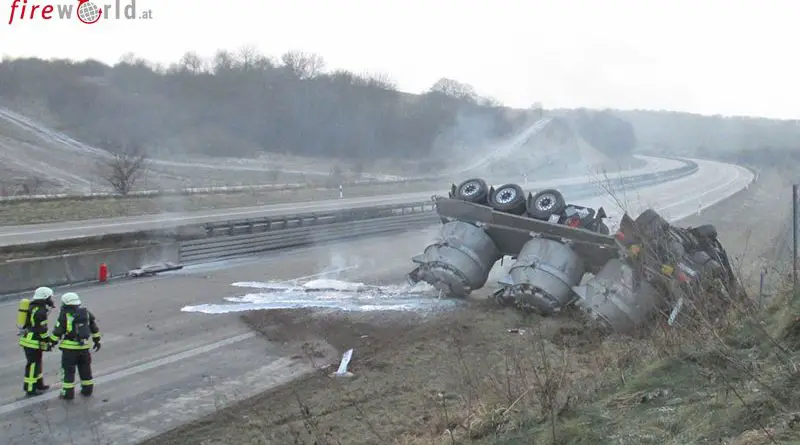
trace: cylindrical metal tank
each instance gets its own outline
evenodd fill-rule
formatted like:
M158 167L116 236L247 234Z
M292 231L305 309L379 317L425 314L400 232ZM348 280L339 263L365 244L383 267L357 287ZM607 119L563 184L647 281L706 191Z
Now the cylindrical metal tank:
M610 259L594 277L587 281L586 285L574 288L579 297L576 304L594 318L610 329L617 332L626 332L645 323L648 317L657 307L660 301L660 293L645 280L634 280L634 271L630 266L619 259Z
M428 283L441 291L443 297L465 298L473 290L483 287L494 264L501 257L501 253L494 242L482 228L462 221L452 221L444 224L441 229L439 240L426 248L423 254L411 259L420 265L408 275L411 282L423 281Z
M513 299L518 306L534 309L543 314L548 315L558 311L575 299L572 287L579 284L585 270L584 262L570 247L557 241L544 238L533 238L526 243L521 250L507 277L499 282L505 287L503 299Z

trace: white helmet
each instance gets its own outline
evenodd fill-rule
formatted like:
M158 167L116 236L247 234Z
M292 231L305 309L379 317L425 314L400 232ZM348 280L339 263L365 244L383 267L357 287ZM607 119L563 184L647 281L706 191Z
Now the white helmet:
M33 300L46 300L52 297L54 293L52 289L48 287L40 287L35 290L33 297Z
M74 305L76 306L81 304L81 302L80 298L77 293L71 292L70 292L63 294L61 297L61 301L63 305Z

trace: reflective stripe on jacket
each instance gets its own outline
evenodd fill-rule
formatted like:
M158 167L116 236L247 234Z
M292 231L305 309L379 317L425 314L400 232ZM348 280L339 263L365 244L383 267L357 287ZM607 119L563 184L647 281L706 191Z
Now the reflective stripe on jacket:
M19 345L23 347L35 349L47 349L48 311L44 303L36 302L31 303L25 325L23 329L25 333L19 338Z
M92 346L88 341L83 342L76 337L73 328L73 323L74 313L78 306L63 306L51 336L51 340L55 342L62 340L58 347L62 350L84 350L88 349ZM92 339L99 341L101 337L94 315L87 310L89 317L89 324Z

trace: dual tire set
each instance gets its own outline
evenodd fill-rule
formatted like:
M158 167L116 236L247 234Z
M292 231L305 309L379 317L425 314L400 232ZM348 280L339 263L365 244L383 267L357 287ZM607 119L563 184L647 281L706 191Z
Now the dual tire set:
M521 186L512 183L506 184L496 188L488 186L484 180L479 178L473 178L466 180L451 190L451 198L457 199L477 204L490 206L496 211L543 220L549 219L551 215L563 212L566 207L566 202L563 195L557 190L553 189L543 190L534 195L528 193L527 197Z

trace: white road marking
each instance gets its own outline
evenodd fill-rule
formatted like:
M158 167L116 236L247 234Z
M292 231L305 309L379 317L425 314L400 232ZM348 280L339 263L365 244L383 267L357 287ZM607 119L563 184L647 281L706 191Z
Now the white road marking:
M738 169L736 169L736 176L731 180L721 185L697 195L669 204L665 206L660 206L659 211L666 209L672 208L692 201L697 200L709 194L728 187L735 182L738 181L741 176L741 171ZM728 197L729 195L719 199L721 200ZM731 194L736 192L738 189L731 193ZM712 204L705 206L708 207Z
M163 358L94 378L95 382L99 384L110 382L182 360L208 352L226 346L255 337L257 333L251 332L232 337L213 343L179 353ZM51 390L43 395L10 403L0 406L0 415L5 414L49 400L56 399L61 391L54 390L61 386L57 383L51 386Z

